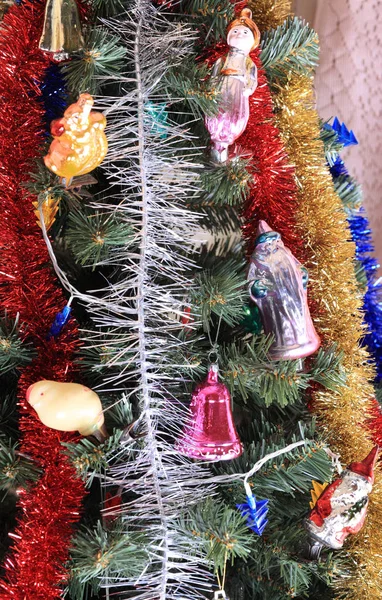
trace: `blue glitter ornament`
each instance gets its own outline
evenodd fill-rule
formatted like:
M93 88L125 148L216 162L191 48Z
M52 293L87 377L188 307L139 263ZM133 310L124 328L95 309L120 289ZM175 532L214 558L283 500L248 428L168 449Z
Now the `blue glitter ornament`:
M268 522L267 518L268 510L268 499L262 500L256 500L255 496L247 494L247 502L245 503L236 505L243 517L247 518L247 526L258 535L261 536Z

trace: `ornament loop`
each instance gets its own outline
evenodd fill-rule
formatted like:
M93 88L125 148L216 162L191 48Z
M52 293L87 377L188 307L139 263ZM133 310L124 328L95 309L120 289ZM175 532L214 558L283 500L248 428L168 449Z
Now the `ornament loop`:
M218 372L218 365L219 357L218 350L215 348L214 347L208 354L208 361L211 366L211 368L215 366Z

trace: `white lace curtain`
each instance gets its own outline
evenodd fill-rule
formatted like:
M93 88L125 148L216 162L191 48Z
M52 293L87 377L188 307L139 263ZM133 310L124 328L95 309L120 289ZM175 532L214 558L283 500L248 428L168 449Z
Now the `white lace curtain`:
M310 22L319 33L321 50L319 67L316 78L317 104L319 113L322 118L336 116L353 130L359 142L358 147L351 147L344 152L347 167L362 185L364 193L364 202L373 231L378 260L382 263L382 172L381 168L382 136L381 122L382 100L381 66L382 62L382 0L296 0L294 8L296 13Z

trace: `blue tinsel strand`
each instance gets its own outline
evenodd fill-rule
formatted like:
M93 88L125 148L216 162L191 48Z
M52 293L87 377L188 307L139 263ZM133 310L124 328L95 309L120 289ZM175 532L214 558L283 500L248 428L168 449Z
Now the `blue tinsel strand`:
M45 113L44 118L46 126L48 132L50 132L50 125L52 120L62 117L67 105L68 95L66 90L64 78L61 72L60 67L56 64L51 64L47 69L44 80L41 86L42 97L41 98L44 105Z
M367 332L362 342L368 349L374 358L377 370L376 382L382 381L382 278L377 279L378 262L371 254L374 250L371 227L362 207L348 218L352 238L356 246L356 259L361 263L366 277L367 287L364 297L363 307L364 311L364 321L367 326ZM350 131L335 118L332 128L336 132L341 143L346 146L358 143L352 131ZM330 170L334 180L341 175L349 175L345 165L339 155Z
M341 175L348 175L348 172L344 163L342 159L338 156L336 160L332 166L330 166L330 171L333 178L339 177Z

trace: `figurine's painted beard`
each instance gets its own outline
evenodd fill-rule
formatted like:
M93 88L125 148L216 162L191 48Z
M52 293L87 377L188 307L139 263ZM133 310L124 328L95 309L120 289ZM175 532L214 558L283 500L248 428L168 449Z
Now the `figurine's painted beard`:
M259 258L264 257L268 257L275 253L279 250L283 250L284 248L284 244L279 240L275 240L275 241L264 244L260 251L260 248L259 251Z
M363 498L369 493L371 492L372 486L365 478L352 472L346 472L341 483L334 492L332 499L333 508L337 506L346 506L354 504Z

